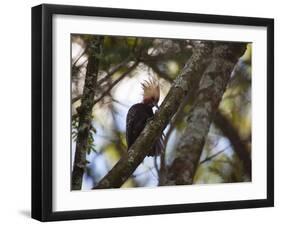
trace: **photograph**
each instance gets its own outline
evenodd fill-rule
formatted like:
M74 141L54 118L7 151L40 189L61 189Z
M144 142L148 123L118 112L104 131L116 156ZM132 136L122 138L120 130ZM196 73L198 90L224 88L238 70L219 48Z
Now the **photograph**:
M152 188L164 186L194 186L203 185L208 186L225 183L248 183L252 181L252 150L251 146L252 128L252 42L244 42L187 39L177 39L166 37L135 37L93 34L70 33L70 39L71 93L71 112L70 157L71 191L89 191L97 189L123 189Z
M267 18L181 12L65 5L42 4L32 8L32 202L32 218L42 221L52 221L194 212L266 207L274 207L274 18Z

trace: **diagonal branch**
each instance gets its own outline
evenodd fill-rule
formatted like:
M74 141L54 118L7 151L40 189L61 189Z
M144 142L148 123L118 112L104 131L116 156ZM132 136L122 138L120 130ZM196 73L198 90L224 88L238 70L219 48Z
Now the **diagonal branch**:
M124 73L117 79L109 85L109 86L98 98L94 100L94 105L101 100L107 95L108 95L114 86L116 85L129 74L136 68L139 63L139 62L137 59L132 66Z
M106 76L99 80L98 83L99 86L106 81L113 75L118 71L125 66L132 60L132 56L127 57L124 61L123 61L120 63L116 65L111 69L109 71Z
M129 63L129 62L134 59L132 58L139 57L140 54L142 49L140 48L137 53L136 50L138 43L139 38L136 38L134 43L132 47L132 53L133 53L137 56L133 56L133 54L131 54L124 60L118 64L114 66L111 70L109 70L106 76L98 81L97 83L97 87L101 86L107 80L118 71ZM128 68L126 72L122 73L128 75L137 65L133 64L132 66ZM76 97L72 98L72 104L81 99L82 95L77 95ZM121 78L116 84L124 78L126 76L121 75L120 78ZM84 52L81 54L83 55L86 53ZM112 86L111 89L113 88Z
M176 156L169 170L167 177L166 185L181 185L192 184L194 175L200 158L207 134L215 113L228 83L232 71L240 56L242 56L246 48L246 44L240 43L234 43L230 44L224 43L220 43L214 49L212 55L212 61L204 73L199 85L199 87L193 108L189 113L187 119L187 126L183 133L181 140L176 150Z
M139 56L141 52L141 48L137 53L136 50L138 43L139 39L137 38L136 38L132 47L132 50L131 50L133 54L131 54L124 60L120 63L116 65L110 70L109 71L106 76L98 81L98 86L99 86L106 81L113 75L118 71L129 63L134 58ZM127 69L130 70L130 67ZM134 56L135 55L137 56Z
M204 160L200 161L200 164L203 164L210 161L227 150L230 146L228 146L226 147L212 155L205 158Z
M127 65L129 63L132 58L130 55L129 57L124 60L124 61L117 65L108 72L106 76L98 81L97 86L99 86L106 81L113 75L123 67ZM81 99L82 95L77 95L76 97L72 98L71 102L72 104ZM132 70L131 69L132 66L128 68L128 70ZM127 73L126 71L125 73ZM122 75L121 76L122 78Z
M162 78L171 83L173 82L173 79L167 74L159 69L155 63L147 61L143 61L146 65L150 67L157 75L158 73L158 76Z
M219 110L214 117L214 122L216 125L229 140L231 143L235 152L239 158L243 163L244 168L248 176L251 178L252 170L252 165L250 155L247 146L242 140L238 132L233 126L226 116L224 116Z
M131 66L117 79L102 93L98 99L94 101L94 105L95 104L105 97L107 95L108 95L112 88L124 78L136 68L139 62L137 61L135 62L134 62L132 66ZM119 64L114 68L102 79L98 81L97 86L97 87L99 86L110 77L127 64L128 64L130 57L123 62ZM81 99L82 95L75 96L77 97L72 98L72 104Z
M159 110L155 115L154 119L147 123L144 129L133 145L129 149L127 154L123 155L118 162L98 184L95 188L97 189L108 188L119 188L132 174L148 153L155 140L159 137L171 118L177 110L184 96L188 95L191 87L193 87L200 79L207 65L207 60L212 50L212 44L205 42L200 45L194 52L192 56L190 57L182 71L173 84L170 90L162 104Z
M76 65L81 58L87 53L88 49L88 47L85 47L85 48L82 52L76 59L72 64L72 71Z

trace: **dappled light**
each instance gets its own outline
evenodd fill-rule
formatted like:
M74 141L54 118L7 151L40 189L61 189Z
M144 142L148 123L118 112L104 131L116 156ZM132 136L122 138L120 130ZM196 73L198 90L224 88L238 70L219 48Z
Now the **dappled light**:
M95 188L123 156L127 155L128 149L126 138L126 116L131 106L142 101L143 90L141 84L153 76L159 81L160 95L159 106L163 103L175 80L182 72L195 50L205 43L214 43L209 41L126 37L104 36L97 41L98 36L74 34L71 37L72 87L72 170L75 164L75 155L77 150L77 141L81 127L80 115L84 112L79 109L82 101L87 101L84 97L85 78L87 73L88 64L90 53L99 62L96 83L93 82L95 92L91 107L91 120L86 148L86 161L83 166L82 190L89 190ZM197 164L192 183L197 184L231 183L251 181L251 176L244 161L251 161L251 81L252 71L251 61L252 45L249 43L245 52L235 65L228 82L226 88L215 112L211 119L211 123L204 141L200 158ZM145 187L155 187L169 184L165 178L168 170L173 168L174 161L179 155L179 147L189 123L190 112L196 110L198 94L198 83L189 94L183 98L176 112L163 130L164 138L164 151L159 155L145 157L122 186L122 188ZM207 63L211 63L212 55L209 60ZM158 108L153 108L154 114ZM220 42L213 44L220 46ZM231 129L226 131L226 127Z

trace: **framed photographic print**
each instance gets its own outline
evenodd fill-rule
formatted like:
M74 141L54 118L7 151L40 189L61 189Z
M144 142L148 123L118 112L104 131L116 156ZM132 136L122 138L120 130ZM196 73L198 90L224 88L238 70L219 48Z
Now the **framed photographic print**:
M43 4L32 8L32 217L41 221L80 219L200 211L274 206L274 160L273 112L274 50L274 19L194 14L183 13Z

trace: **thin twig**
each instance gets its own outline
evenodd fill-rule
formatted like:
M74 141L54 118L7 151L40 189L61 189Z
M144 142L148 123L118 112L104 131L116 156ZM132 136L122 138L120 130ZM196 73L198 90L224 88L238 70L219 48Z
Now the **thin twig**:
M206 162L210 161L214 158L226 151L231 145L228 145L228 146L214 154L205 158L204 160L200 161L199 165L200 164L202 164Z
M87 48L84 49L84 50L78 58L73 62L72 67L72 68L76 66L77 62L81 59L82 55L83 57L87 51Z
M100 86L102 84L107 80L114 74L119 70L130 62L131 59L132 61L132 56L127 57L124 61L123 61L117 65L112 69L108 72L106 76L98 81L98 85Z
M153 173L153 168L149 167L148 166L149 171L153 177L154 179L158 180L158 176Z
M117 79L111 84L105 92L101 94L101 95L98 99L94 101L94 105L95 104L101 100L104 96L108 94L115 85L119 82L127 75L137 66L138 62L135 62L132 66ZM81 100L82 95L77 95L76 97L72 98L72 104L79 100L80 98ZM99 80L98 86L104 81ZM110 75L111 75L115 73L115 70L110 73Z
M75 96L77 97L72 98L72 102L71 100L72 104L81 99L82 95L81 94L79 95Z
M157 163L157 156L155 156L153 157L154 163L154 165L158 175L159 178L160 176L160 170Z
M137 60L130 68L117 79L102 93L99 98L98 98L94 101L94 105L101 100L107 95L109 94L109 93L116 84L118 83L130 73L136 68L139 63Z
M171 83L173 82L173 80L169 75L162 71L160 71L160 70L154 63L146 61L143 61L143 63L147 65L149 67L160 77Z
M123 67L129 63L133 58L132 54L131 56L130 54L126 59L117 65L112 69L108 72L106 76L98 81L98 84L99 86L104 82L110 77ZM138 38L136 38L132 48L132 52L135 53L135 49L137 45L138 41Z

